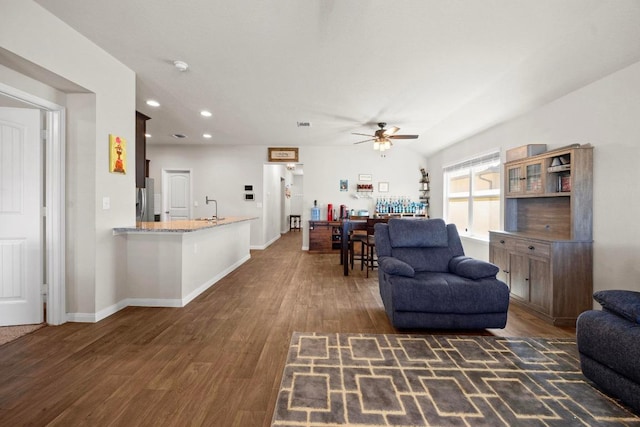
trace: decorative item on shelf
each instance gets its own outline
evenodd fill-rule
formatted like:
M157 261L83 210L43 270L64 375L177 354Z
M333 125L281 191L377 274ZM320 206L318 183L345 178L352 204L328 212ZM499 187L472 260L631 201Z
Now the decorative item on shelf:
M373 184L357 184L357 191L360 192L373 192Z
M552 158L551 163L547 171L551 173L554 172L561 172L570 171L571 167L570 155L562 155L564 156L559 156Z
M376 199L375 211L376 215L389 215L393 214L421 216L427 214L427 204L421 201L415 202L404 196L391 196L389 197L383 197Z
M424 215L428 218L429 194L429 190L430 178L428 172L424 168L420 168L420 170L422 177L420 181L420 189L419 187L420 194L419 199L424 205Z
M558 191L561 192L571 192L571 175L569 174L560 174L558 178Z

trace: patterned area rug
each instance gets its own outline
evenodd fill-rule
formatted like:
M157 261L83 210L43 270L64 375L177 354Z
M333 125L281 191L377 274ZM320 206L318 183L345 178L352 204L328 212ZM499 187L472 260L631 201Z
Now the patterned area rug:
M505 338L488 336L385 335L296 333L292 338L273 419L273 426L564 426L640 426L640 419L590 385L581 373L575 341L567 339Z

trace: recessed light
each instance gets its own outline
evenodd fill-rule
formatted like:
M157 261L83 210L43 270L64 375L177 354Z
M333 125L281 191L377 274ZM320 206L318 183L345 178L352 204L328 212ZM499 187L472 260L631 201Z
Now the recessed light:
M145 137L147 138L151 138L153 136L151 134L147 133L145 133Z
M212 113L206 110L203 110L199 113L204 117L211 117L212 115Z
M160 105L161 104L157 101L152 99L146 101L146 104L153 107L159 107Z
M213 135L206 133L205 133L204 132L203 137L208 139L213 137L211 136Z
M173 62L174 65L179 71L183 72L188 70L189 66L186 62L177 60Z

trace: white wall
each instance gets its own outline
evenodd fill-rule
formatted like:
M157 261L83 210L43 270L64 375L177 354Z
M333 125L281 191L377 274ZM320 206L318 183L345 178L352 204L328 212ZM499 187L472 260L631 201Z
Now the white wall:
M344 204L350 209L366 209L373 215L375 208L375 197L406 196L417 201L419 196L420 167L426 167L426 159L407 148L397 144L382 157L379 152L373 150L370 144L344 146L339 149L332 147L300 147L301 160L304 164L304 193L302 210L303 230L303 246L308 249L308 222L314 200L318 200L318 205L321 209L321 219L327 219L327 204L331 203L339 215L339 205ZM354 199L359 174L371 174L374 187L373 199ZM389 193L379 193L377 190L379 182L389 182ZM339 192L340 179L347 179L349 184L349 192Z
M68 251L76 254L67 257L67 296L71 295L67 304L68 311L74 313L94 313L115 304L122 294L125 284L119 282L124 247L112 234L113 227L131 224L135 221L135 174L111 174L108 170L108 135L113 132L130 142L128 156L130 168L134 163L135 119L135 74L108 54L32 1L0 0L0 48L19 58L30 62L85 89L92 96L78 95L68 96L67 125L67 189L66 222ZM102 200L105 196L110 198L110 210L102 210ZM20 89L41 96L29 86ZM55 94L44 98L57 103Z
M147 157L150 161L150 178L155 179L155 193L163 193L161 176L163 169L191 169L193 200L199 204L193 207L193 217L211 217L214 213L214 205L205 203L206 197L217 200L219 217L237 216L249 216L259 218L251 222L251 246L255 248L262 247L265 243L264 237L263 210L264 202L263 167L267 154L267 147L244 146L236 147L196 146L170 146L147 144ZM254 201L245 201L245 185L253 185ZM278 229L279 231L279 218L277 218Z
M419 194L420 168L426 165L425 159L405 147L394 147L383 157L369 146L323 147L299 147L299 162L303 164L304 176L294 177L280 164L265 164L267 157L267 147L226 147L186 146L180 147L148 144L147 157L150 161L150 177L155 178L156 191L160 191L159 182L162 168L192 168L193 193L200 206L194 208L194 217L211 215L210 207L204 205L205 196L217 199L219 204L219 214L223 216L238 215L260 216L260 220L252 222L251 235L251 247L256 248L266 247L280 235L280 177L285 178L285 183L292 184L292 209L297 211L288 213L302 214L303 236L302 248L308 248L308 222L314 199L322 209L322 219L326 219L328 203L332 203L338 214L341 203L347 205L349 209L367 209L373 214L375 199L354 199L358 174L371 174L376 191L372 195L378 198L377 186L380 181L389 182L389 192L381 195L388 196L407 196L417 201ZM254 185L256 199L253 203L243 201L244 184ZM341 179L349 180L349 192L340 192L339 185Z
M549 150L573 143L591 143L594 147L594 216L593 225L594 247L594 291L608 289L627 289L640 291L640 229L637 222L640 217L640 139L640 61L527 114L472 137L428 159L432 180L432 206L435 216L442 215L442 167L454 162L497 147L502 150L503 158L506 149L533 143L547 143ZM484 244L484 258L488 260L488 246Z

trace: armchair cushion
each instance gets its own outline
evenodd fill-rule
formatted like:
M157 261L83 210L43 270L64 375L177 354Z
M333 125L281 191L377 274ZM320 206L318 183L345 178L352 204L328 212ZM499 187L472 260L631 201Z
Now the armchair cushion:
M415 274L415 270L408 264L396 258L388 257L379 257L378 262L379 269L383 271L388 274L414 278Z
M407 248L444 247L449 247L449 241L447 231L446 224L442 219L418 220L403 219L396 221L389 221L389 232L391 247L396 248L402 247Z
M596 301L607 311L614 313L635 323L640 324L640 292L629 291L625 290L608 290L595 292L593 296Z
M475 280L485 278L495 277L499 270L499 269L496 265L480 260L464 256L458 256L452 258L449 262L449 268L450 272L456 275Z

